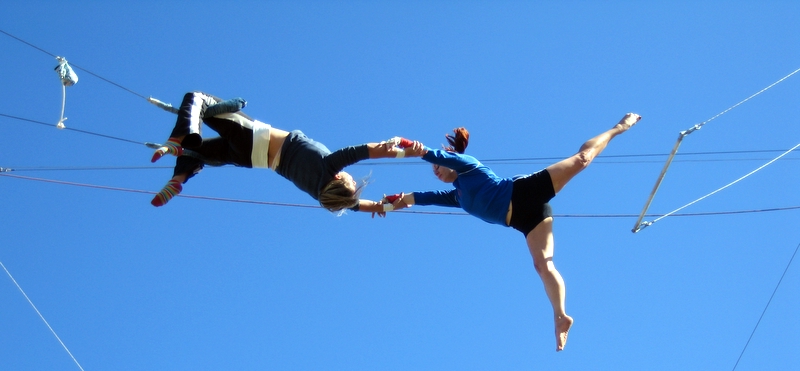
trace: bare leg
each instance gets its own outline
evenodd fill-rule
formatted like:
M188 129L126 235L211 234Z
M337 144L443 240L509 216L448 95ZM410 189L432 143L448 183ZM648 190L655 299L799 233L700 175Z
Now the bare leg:
M526 240L533 262L536 271L540 277L544 285L545 291L553 309L555 325L555 331L557 351L563 350L567 340L568 332L574 321L571 317L566 314L565 307L565 285L562 277L555 267L553 262L554 242L552 230L553 217L547 218L538 225L527 235Z
M561 352L566 344L568 333L574 321L565 311L565 285L562 277L553 264L554 240L552 228L553 218L549 217L537 225L525 238L533 261L534 266L542 281L547 295L553 309L557 350ZM555 193L559 192L571 179L590 164L605 148L613 138L629 129L642 118L638 114L628 113L611 129L585 142L576 154L546 168L552 180Z
M611 129L591 139L584 143L576 154L566 159L547 167L552 180L555 193L557 193L576 175L588 166L605 148L613 138L631 128L637 122L642 118L638 114L628 113Z

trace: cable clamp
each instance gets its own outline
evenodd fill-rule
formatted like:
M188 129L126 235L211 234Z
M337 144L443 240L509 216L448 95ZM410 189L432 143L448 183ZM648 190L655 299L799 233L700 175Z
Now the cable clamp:
M635 229L632 230L633 233L636 233L640 231L653 224L653 222L646 221L642 221Z
M680 134L683 138L684 137L692 133L697 130L701 129L701 128L704 123L700 123L702 124L697 124L695 125L691 128L687 130L680 132Z
M164 110L173 113L178 113L178 109L173 107L170 103L165 103L155 98L149 96L148 101L149 102L155 105Z

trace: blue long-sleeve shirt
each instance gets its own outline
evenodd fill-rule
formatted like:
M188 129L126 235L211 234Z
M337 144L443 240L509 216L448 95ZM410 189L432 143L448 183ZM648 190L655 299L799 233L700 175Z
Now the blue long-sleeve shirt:
M427 153L421 158L426 161L455 170L459 176L453 183L455 189L447 191L414 192L415 203L419 205L434 205L450 207L460 207L468 213L477 217L489 223L498 224L506 226L506 217L511 199L513 187L513 179L499 177L490 169L471 156L439 150L429 149Z

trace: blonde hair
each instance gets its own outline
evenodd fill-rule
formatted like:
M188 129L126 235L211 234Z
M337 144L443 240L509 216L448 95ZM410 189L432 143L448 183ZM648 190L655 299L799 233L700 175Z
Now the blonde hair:
M351 189L347 186L349 182L344 179L333 179L324 187L320 193L319 200L320 205L329 211L336 213L340 215L344 213L346 209L354 207L358 204L361 194L364 188L368 183L368 176L357 183L355 190Z

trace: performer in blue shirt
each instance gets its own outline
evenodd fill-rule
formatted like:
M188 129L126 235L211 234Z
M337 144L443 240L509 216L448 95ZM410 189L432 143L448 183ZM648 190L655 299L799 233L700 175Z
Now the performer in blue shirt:
M563 350L567 340L568 332L574 321L565 311L565 284L553 262L554 243L552 226L553 220L549 201L576 175L588 166L603 150L611 139L631 128L641 118L638 114L628 113L611 129L585 142L575 155L551 165L536 173L516 178L502 178L473 157L463 154L468 144L469 132L463 127L454 130L454 135L446 135L450 146L444 150L430 149L424 146L416 147L423 160L433 163L433 171L437 178L446 183L452 183L455 188L450 190L404 193L384 198L384 211L397 210L415 205L435 205L462 208L467 212L489 223L497 224L516 229L524 234L536 270L544 284L545 290L554 312L557 351Z

